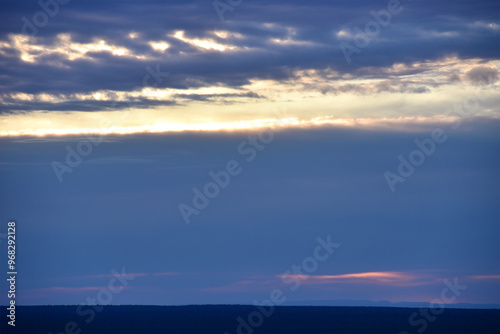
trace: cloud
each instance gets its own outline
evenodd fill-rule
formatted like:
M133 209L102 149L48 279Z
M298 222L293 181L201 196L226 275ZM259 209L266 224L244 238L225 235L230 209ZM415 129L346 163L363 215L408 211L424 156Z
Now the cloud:
M495 67L483 66L479 66L468 70L465 73L465 77L470 81L475 84L492 84L498 81L500 71Z
M354 273L335 275L313 275L309 276L297 275L287 275L291 278L295 278L303 280L307 280L306 284L370 284L396 286L412 286L430 284L435 284L436 280L436 277L430 276L428 274L412 272L403 272L390 271L386 272L368 272Z
M305 5L302 1L278 2L255 1L250 5L239 7L221 24L211 5L201 1L159 3L155 1L124 1L120 8L104 3L90 7L75 2L65 7L35 36L21 35L22 16L28 17L40 8L35 5L28 7L14 3L6 9L0 32L0 62L2 66L0 85L6 92L39 94L50 92L70 94L82 94L104 90L119 91L131 91L142 84L146 66L160 65L163 71L171 72L172 76L160 84L164 87L187 89L200 86L208 87L217 85L238 88L254 80L273 80L277 81L293 79L294 69L317 70L334 69L337 73L358 76L359 71L374 71L404 63L409 71L419 70L416 64L453 56L459 59L479 59L487 61L498 58L495 46L499 20L493 13L498 12L499 3L484 1L471 3L465 1L451 9L444 3L423 4L416 2L406 5L402 13L392 18L390 25L382 31L378 39L367 48L349 66L338 46L341 41L352 42L353 35L346 33L371 21L370 11L381 9L371 2L337 3L321 1ZM94 100L76 110L97 110L104 107ZM409 92L426 92L430 87L409 88ZM29 106L21 105L10 110L34 110ZM426 29L421 30L422 17L426 19ZM447 16L435 15L446 9ZM146 16L148 20L132 19ZM72 108L69 104L60 108Z

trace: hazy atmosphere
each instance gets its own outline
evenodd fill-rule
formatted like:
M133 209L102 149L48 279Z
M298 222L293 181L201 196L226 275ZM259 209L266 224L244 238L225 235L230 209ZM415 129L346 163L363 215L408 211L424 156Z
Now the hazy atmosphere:
M500 305L500 1L331 1L267 0L137 1L0 1L0 240L2 273L7 273L7 222L16 222L16 305L116 304L173 305L202 304L251 304L268 300L281 305L310 305L432 302ZM8 305L7 284L2 280L1 305Z

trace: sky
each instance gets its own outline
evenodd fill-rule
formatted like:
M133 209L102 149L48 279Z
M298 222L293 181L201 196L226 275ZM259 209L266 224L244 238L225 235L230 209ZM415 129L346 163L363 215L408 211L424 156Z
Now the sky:
M163 1L1 0L0 18L0 224L1 270L7 272L7 223L16 221L17 303L23 305L66 304L249 304L273 299L280 290L279 304L322 304L329 301L368 301L500 304L500 3L496 1L312 1L238 0ZM1 293L0 304L9 303L5 293Z

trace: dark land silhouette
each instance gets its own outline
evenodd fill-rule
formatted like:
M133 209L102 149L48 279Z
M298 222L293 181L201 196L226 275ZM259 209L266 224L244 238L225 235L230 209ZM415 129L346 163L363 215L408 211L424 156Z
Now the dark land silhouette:
M430 309L383 307L336 307L314 306L288 306L274 307L268 317L259 312L262 316L257 315L255 306L232 305L167 306L104 306L96 311L90 306L83 306L77 314L77 306L20 306L16 308L16 328L7 325L6 308L2 306L2 314L1 333L19 333L34 334L38 333L99 334L123 333L202 334L252 334L305 334L336 333L363 334L378 333L385 334L406 332L410 334L416 333L487 334L500 333L500 309L444 309L439 315L433 315ZM419 316L413 316L413 326L409 319L416 311ZM424 316L419 312L427 312ZM272 310L267 308L268 314Z

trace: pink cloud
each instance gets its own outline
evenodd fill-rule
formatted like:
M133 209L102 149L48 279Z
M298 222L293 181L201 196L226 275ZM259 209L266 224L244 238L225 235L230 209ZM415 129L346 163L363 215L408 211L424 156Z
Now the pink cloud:
M223 286L210 287L202 289L202 291L217 292L264 291L283 284L285 279L294 279L302 284L309 285L336 285L353 284L369 286L376 285L407 287L441 284L443 283L443 279L436 270L424 270L422 271L391 271L369 272L363 272L334 275L300 275L296 274L286 275L277 275L269 277L265 276L253 277L233 282Z
M353 273L337 275L312 275L308 276L302 275L287 275L287 277L300 279L304 284L376 284L396 286L414 286L435 283L437 279L427 274L410 272L386 271L388 272L369 272Z

